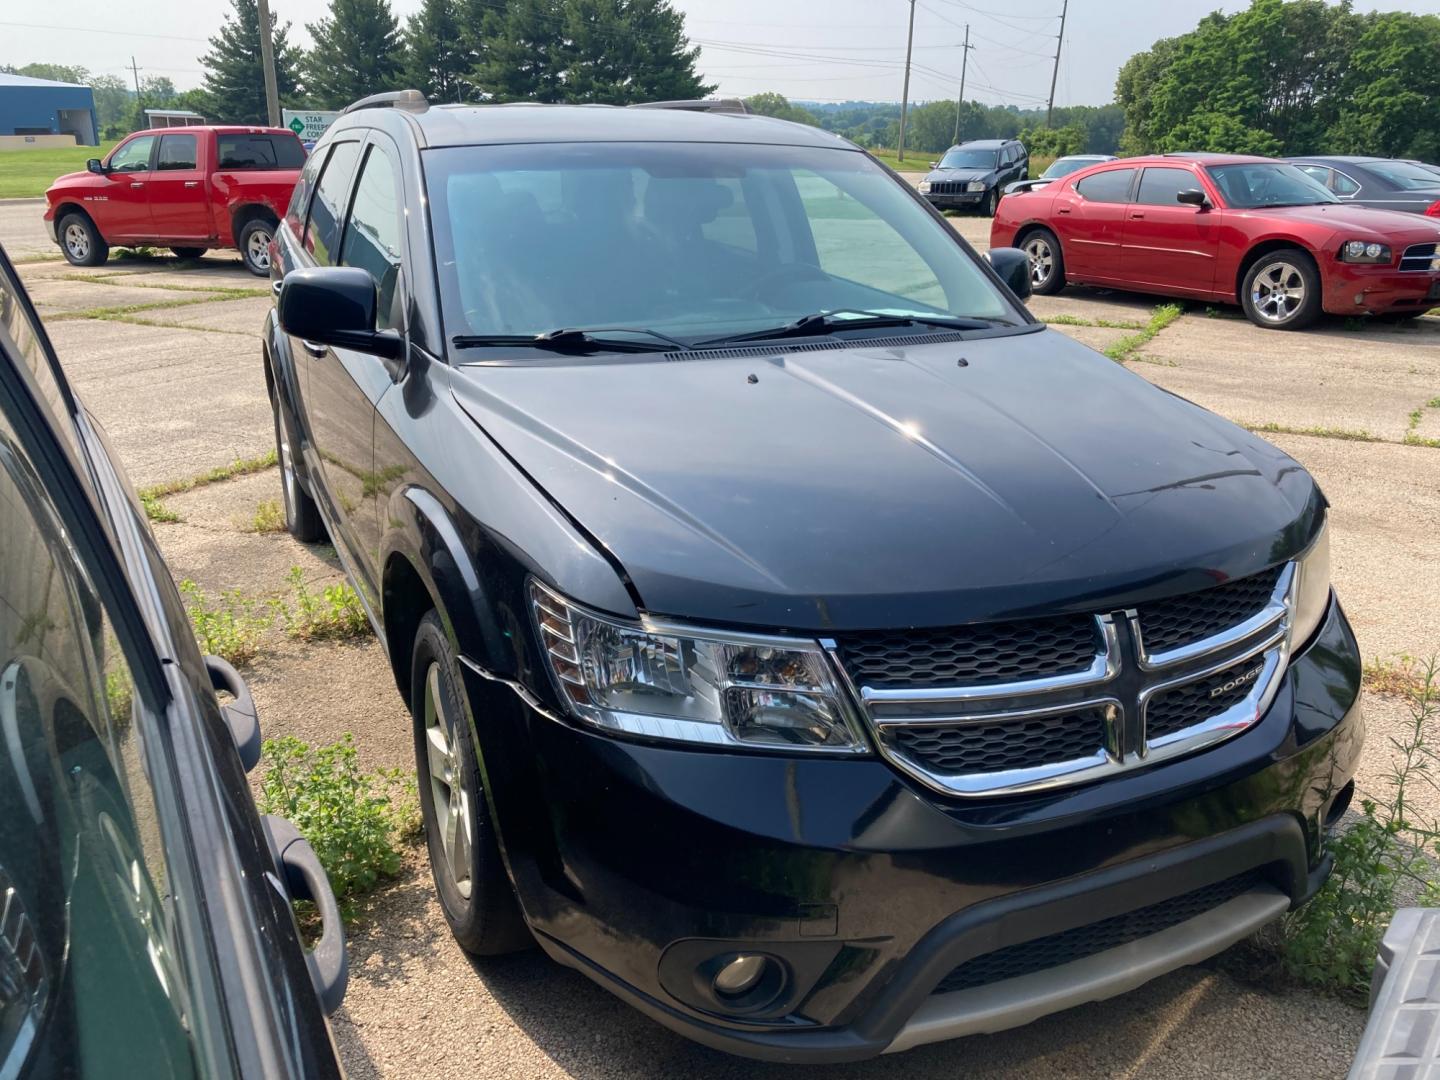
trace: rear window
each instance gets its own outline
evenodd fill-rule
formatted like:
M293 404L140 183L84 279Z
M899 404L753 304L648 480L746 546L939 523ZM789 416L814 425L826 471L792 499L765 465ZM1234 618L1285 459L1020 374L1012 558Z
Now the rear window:
M217 168L235 170L300 169L304 164L305 152L297 137L292 135L266 134L222 134L217 136Z

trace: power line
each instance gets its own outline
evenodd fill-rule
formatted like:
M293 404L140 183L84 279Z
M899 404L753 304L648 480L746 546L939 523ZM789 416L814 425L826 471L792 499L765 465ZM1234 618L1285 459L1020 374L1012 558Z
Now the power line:
M127 36L151 39L196 42L208 45L208 39L182 36L92 28L72 25L66 26L0 21L0 26L20 28L59 31L67 33L79 32L83 33L102 34L106 36Z

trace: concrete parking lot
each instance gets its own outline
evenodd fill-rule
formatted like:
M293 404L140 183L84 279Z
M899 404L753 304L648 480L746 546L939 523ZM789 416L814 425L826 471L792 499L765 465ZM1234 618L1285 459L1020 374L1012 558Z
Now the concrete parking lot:
M1370 660L1440 653L1440 446L1440 380L1440 317L1401 328L1330 323L1301 335L1260 331L1231 311L1194 307L1152 337L1144 330L1159 299L1072 289L1030 305L1061 332L1120 357L1136 374L1260 431L1314 472L1331 500L1335 581ZM432 893L421 846L414 847L400 878L365 901L351 935L352 982L334 1032L352 1077L770 1077L783 1071L706 1051L664 1031L578 976L531 954L492 964L474 965L453 945ZM78 270L58 261L28 261L20 268L73 382L109 433L135 485L180 480L273 447L256 334L270 302L266 285L225 254L181 265L175 259L115 260L103 268ZM1360 1010L1310 994L1248 985L1223 960L1168 976L1128 996L1065 1013L1013 1032L928 1048L822 1074L857 1078L985 1076L1316 1077L1344 1075L1364 1023ZM297 645L275 636L248 672L266 732L328 742L352 731L367 765L411 767L410 725L376 643ZM246 531L259 503L279 497L274 468L166 499L181 521L154 525L175 576L256 596L281 593L288 568L298 564L312 581L339 580L332 553L298 545L283 534ZM1370 695L1371 728L1361 791L1380 791L1390 750L1384 737L1404 712L1396 699ZM0 205L0 240L16 255L54 253L53 246L27 247L41 208ZM983 249L989 221L960 217L953 225Z

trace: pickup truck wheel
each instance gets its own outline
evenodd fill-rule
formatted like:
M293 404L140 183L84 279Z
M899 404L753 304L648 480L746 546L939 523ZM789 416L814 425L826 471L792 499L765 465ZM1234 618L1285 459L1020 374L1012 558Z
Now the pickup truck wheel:
M411 703L417 764L417 783L432 872L443 912L460 947L475 956L493 956L513 952L533 944L504 868L482 783L467 712L463 707L458 665L437 613L431 610L421 621L413 650Z
M282 415L282 408L273 392L271 399L277 449L277 458L281 472L282 498L286 528L295 539L305 543L314 543L325 539L326 531L315 502L299 483L294 460L298 445L291 439L289 424Z
M1240 297L1245 314L1257 326L1268 329L1293 330L1304 328L1315 321L1321 310L1321 282L1319 272L1311 256L1301 249L1282 249L1264 254L1254 262L1245 275Z
M197 259L204 255L209 249L201 247L171 247L171 252L181 259Z
M270 261L269 246L273 237L275 225L266 219L252 219L242 228L238 241L240 252L246 269L258 276L268 276L270 272Z
M67 261L76 266L95 266L103 264L108 258L109 246L100 235L90 220L82 214L72 212L61 219L58 228L62 251Z

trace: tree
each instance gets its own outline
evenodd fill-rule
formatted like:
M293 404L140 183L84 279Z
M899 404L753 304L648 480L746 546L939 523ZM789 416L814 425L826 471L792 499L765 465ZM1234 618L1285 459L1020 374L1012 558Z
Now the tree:
M38 62L17 67L7 64L0 67L5 72L31 78L84 85L88 85L91 77L87 69L81 66L70 66L50 63Z
M568 56L558 30L563 19L561 0L509 0L502 9L484 10L479 32L472 38L479 47L470 78L484 95L495 101L531 101L552 103L566 100L562 80Z
M94 97L98 133L102 139L113 139L121 137L129 131L130 112L133 104L133 92L128 89L124 79L116 75L98 75L91 78L89 83Z
M210 39L210 51L200 59L205 71L201 112L211 121L247 124L266 124L268 120L260 47L259 18L256 0L231 0L233 10L225 19L219 32ZM300 87L299 69L300 53L288 40L289 24L277 25L272 14L272 29L278 94L282 103L297 98Z
M1338 93L1342 105L1327 138L1332 152L1370 154L1440 161L1440 125L1436 118L1436 104L1440 99L1440 71L1435 63L1440 54L1440 18L1400 13L1365 16L1364 27L1354 43Z
M745 97L744 102L749 111L758 114L819 127L819 121L815 115L807 109L791 104L783 95L773 92L766 92Z
M306 86L311 96L325 108L339 108L367 95L399 88L403 55L399 26L387 0L330 0L329 16L307 26L314 43L305 60Z
M1055 158L1083 153L1086 142L1086 130L1081 123L1072 123L1061 128L1027 127L1020 132L1019 137L1032 157L1046 157Z
M404 33L404 57L403 80L407 86L419 89L432 101L453 102L464 100L469 94L469 87L465 77L474 62L467 53L462 33L456 0L424 0L421 9L409 18Z

